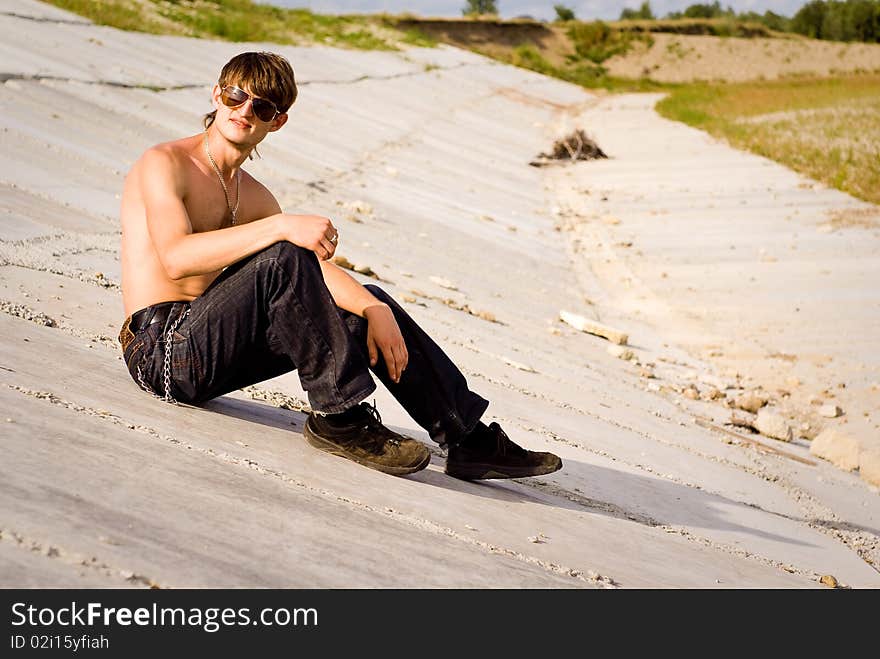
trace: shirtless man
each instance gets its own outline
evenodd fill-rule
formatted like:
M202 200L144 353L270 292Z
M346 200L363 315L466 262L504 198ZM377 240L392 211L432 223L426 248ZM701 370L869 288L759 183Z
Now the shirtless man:
M363 286L331 262L340 236L330 217L284 214L272 193L240 167L267 135L284 127L297 93L293 70L285 58L272 53L242 53L226 63L211 94L214 111L205 117L206 132L149 148L135 164L126 178L122 200L122 289L126 319L119 336L130 375L141 388L169 402L199 403L296 369L312 408L303 432L311 445L393 475L410 474L427 466L431 457L424 444L386 429L374 407L362 402L375 388L370 369L435 441L448 447L446 473L463 479L510 478L547 474L561 468L561 460L553 454L526 451L511 441L497 423L487 426L479 420L489 403L468 389L465 378L445 354L389 295L374 285Z

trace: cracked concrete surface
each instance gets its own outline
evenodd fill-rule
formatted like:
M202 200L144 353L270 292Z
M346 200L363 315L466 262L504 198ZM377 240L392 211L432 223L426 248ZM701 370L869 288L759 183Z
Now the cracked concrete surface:
M446 477L439 449L427 470L397 479L315 451L300 435L308 407L295 373L217 399L201 408L167 405L141 392L126 373L115 339L120 318L117 205L125 171L148 145L198 131L210 84L223 61L251 46L127 33L99 26L31 0L0 0L0 24L11 37L1 45L0 131L5 157L0 182L0 425L5 457L0 466L0 586L507 587L816 587L825 573L850 587L878 587L880 523L877 496L858 477L818 460L796 461L700 426L700 418L722 423L708 404L646 389L638 366L612 357L601 339L577 332L557 321L560 309L608 317L630 333L641 364L653 363L660 382L684 382L690 371L714 375L717 369L676 337L619 305L603 272L593 272L552 209L575 207L574 191L596 188L594 163L540 171L526 164L563 128L613 104L574 87L448 47L369 54L323 48L273 47L291 59L303 88L286 129L272 135L249 170L276 192L285 210L330 214L340 228L340 255L369 266L461 366L473 388L492 401L489 411L520 444L561 454L565 469L545 478L471 484ZM386 392L375 395L387 424L429 442ZM603 146L626 137L611 123L594 134ZM734 165L749 168L752 157L727 150ZM785 445L791 455L810 458L804 445ZM489 322L467 311L490 312L499 322Z

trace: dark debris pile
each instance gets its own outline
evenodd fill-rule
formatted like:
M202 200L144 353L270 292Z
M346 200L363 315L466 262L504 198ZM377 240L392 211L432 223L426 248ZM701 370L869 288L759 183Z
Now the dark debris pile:
M531 161L530 165L538 167L544 166L555 160L569 161L598 159L608 157L596 143L593 139L587 136L583 129L577 129L568 135L554 142L551 153L540 153L535 160Z

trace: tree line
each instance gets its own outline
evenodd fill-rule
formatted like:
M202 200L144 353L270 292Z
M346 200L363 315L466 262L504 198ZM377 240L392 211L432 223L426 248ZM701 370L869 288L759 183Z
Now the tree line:
M752 11L736 13L730 6L723 8L717 0L711 4L692 4L682 11L668 13L663 18L673 19L688 18L725 18L739 21L760 23L775 31L799 33L812 38L841 41L880 42L880 0L813 0L804 5L791 18L768 10L762 14ZM637 9L624 8L620 20L656 19L647 0Z
M843 41L880 42L880 0L813 0L804 5L790 18L768 10L762 14L752 11L736 13L730 6L724 7L716 0L711 4L693 4L681 11L671 12L662 17L666 19L697 18L724 18L737 21L759 23L775 31L797 33L816 39ZM467 0L462 10L464 15L498 14L498 3L494 0ZM653 12L647 0L638 9L624 8L619 20L654 20L659 18ZM554 6L558 21L576 20L575 11L562 3Z

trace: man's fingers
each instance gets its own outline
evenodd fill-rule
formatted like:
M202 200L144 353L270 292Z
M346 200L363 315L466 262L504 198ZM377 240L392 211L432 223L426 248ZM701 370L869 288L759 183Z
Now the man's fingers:
M335 251L335 245L325 238L319 242L315 251L323 261L331 258Z
M397 344L393 349L397 371L397 380L399 380L405 370L407 359L406 351L404 347Z
M399 375L397 368L396 360L393 351L390 347L382 351L384 356L388 373L391 379L396 383L399 379Z
M378 358L376 342L369 334L367 338L368 354L369 354L370 366L375 366Z

